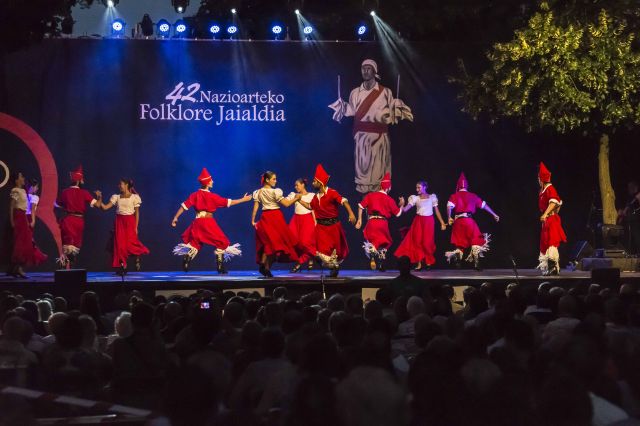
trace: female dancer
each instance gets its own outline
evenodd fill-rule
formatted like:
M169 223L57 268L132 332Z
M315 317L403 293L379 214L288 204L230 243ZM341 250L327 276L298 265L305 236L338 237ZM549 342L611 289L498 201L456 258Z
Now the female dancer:
M8 273L16 277L27 278L24 272L23 266L39 265L44 262L48 257L40 251L33 241L33 232L31 224L27 219L26 213L28 202L27 194L24 188L25 184L25 179L22 173L18 172L13 177L14 187L10 193L10 210L9 214L10 224L13 232L12 239L12 243L11 264Z
M39 190L39 183L37 179L30 179L26 186L27 198L27 211L26 209L27 220L33 230L35 226L36 216L36 212L39 201L39 196L37 195Z
M123 275L127 267L127 260L128 256L135 256L135 270L140 272L141 266L140 256L149 254L149 250L140 241L138 237L139 213L141 202L141 198L135 190L133 186L133 181L129 179L121 178L118 187L120 194L113 194L107 204L100 202L99 206L105 211L116 205L116 215L113 234L112 257L112 267L119 268L118 273Z
M259 270L261 274L268 278L273 277L270 269L274 261L285 262L298 261L297 249L298 245L298 240L287 225L278 204L288 207L300 200L301 194L295 195L293 199L285 198L281 189L275 187L277 183L277 175L271 171L266 171L261 178L262 187L253 193L254 206L252 211L251 222L256 230L256 251L257 261L260 265ZM260 204L262 208L260 219L256 223L256 215Z
M313 259L316 253L315 234L316 221L312 210L308 209L298 202L295 202L295 212L289 224L289 227L294 236L298 239L299 244L298 261L290 272L299 272L303 264L307 262L307 269L311 270L313 266ZM303 201L310 203L315 193L306 191L307 179L300 178L295 181L295 189L296 193L290 193L286 199L293 200L297 193Z
M441 230L446 230L446 225L438 208L438 200L436 195L427 193L428 186L426 181L421 181L416 184L416 189L417 195L409 196L407 205L402 208L405 213L416 205L416 215L407 234L394 254L398 258L405 256L409 257L412 263L417 263L415 270L420 270L423 266L428 270L435 262L434 253L436 248L434 240L434 221L433 217L434 213L439 221Z

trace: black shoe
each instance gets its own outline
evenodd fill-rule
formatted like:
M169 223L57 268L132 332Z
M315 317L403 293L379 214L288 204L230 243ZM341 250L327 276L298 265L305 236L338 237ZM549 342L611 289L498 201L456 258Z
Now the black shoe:
M14 276L17 278L25 279L29 278L24 274L24 272L20 266L17 266L14 272Z
M481 271L482 269L480 265L480 261L479 259L475 259L473 268L474 268L475 271Z
M548 267L548 271L547 275L551 276L555 276L559 275L559 273L558 266L556 262L552 260L548 260L548 264L547 262Z
M225 267L224 264L224 255L222 254L218 254L216 255L217 265L217 270L218 274L227 274L228 272Z
M385 272L386 270L385 265L384 267L384 263L381 259L378 263L377 268L378 271L381 272Z
M140 256L137 256L135 259L135 269L137 272L141 271L141 260Z
M338 277L339 272L339 268L332 268L329 275L330 278L334 278Z
M301 271L302 265L300 263L296 263L291 269L290 272L293 273L297 273Z
M266 278L272 278L274 277L270 270L269 269L265 269L265 270L264 274Z
M185 273L189 271L189 265L191 260L189 256L188 255L184 255L183 257L182 268Z
M266 269L264 265L262 264L259 265L259 270L260 274L266 277Z
M375 258L373 257L370 258L369 267L371 271L375 271L377 268L377 263Z

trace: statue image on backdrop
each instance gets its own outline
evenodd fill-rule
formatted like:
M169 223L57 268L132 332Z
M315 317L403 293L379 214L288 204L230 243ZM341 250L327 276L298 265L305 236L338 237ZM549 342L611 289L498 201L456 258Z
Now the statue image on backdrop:
M367 59L362 62L361 69L363 83L351 91L348 102L343 101L340 92L340 76L338 76L338 100L328 106L334 111L333 116L334 121L340 122L344 116L354 117L353 134L355 145L355 176L356 190L363 194L380 189L380 182L386 173L391 173L391 150L388 129L389 124L397 124L399 120L405 120L413 121L413 115L410 108L399 99L393 97L391 90L383 86L379 82L378 67L375 61ZM399 90L399 75L396 94Z

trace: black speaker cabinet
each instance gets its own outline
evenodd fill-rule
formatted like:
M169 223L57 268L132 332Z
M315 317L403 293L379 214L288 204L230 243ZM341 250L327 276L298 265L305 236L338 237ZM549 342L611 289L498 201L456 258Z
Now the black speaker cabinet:
M85 288L87 281L87 271L84 269L60 269L55 271L54 278L55 288L53 292L54 296L59 296L64 297L67 301L69 308L75 308L79 305L80 295L86 290Z
M598 268L591 271L591 275L592 283L596 283L613 290L617 290L620 285L620 268Z

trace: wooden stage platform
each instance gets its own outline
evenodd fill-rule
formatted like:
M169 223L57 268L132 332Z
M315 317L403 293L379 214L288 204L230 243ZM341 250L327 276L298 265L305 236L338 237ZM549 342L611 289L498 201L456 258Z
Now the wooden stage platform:
M338 278L330 278L319 270L294 274L287 271L274 270L275 278L265 279L256 271L232 271L226 275L219 275L214 271L166 272L129 272L123 279L111 272L88 272L86 283L72 280L61 280L56 284L53 272L43 273L30 273L28 279L19 279L4 276L0 277L0 290L8 290L22 294L27 297L36 297L45 292L68 296L73 296L87 290L95 291L108 297L118 292L137 289L147 295L189 292L199 289L206 289L216 292L231 290L237 291L242 289L257 290L262 294L270 294L275 287L286 286L291 293L300 294L317 290L330 294L337 293L359 293L369 289L369 294L376 289L389 284L399 275L397 271L382 272L362 270L342 270ZM481 271L446 269L437 269L413 273L425 280L425 285L432 283L448 284L455 287L468 286L478 286L487 280L504 285L513 282L519 282L523 285L537 285L544 281L548 281L560 286L567 287L580 283L587 284L594 282L590 272L563 270L560 276L543 277L538 270L529 269L516 271L505 269L489 269ZM622 272L620 282L640 284L640 272Z

